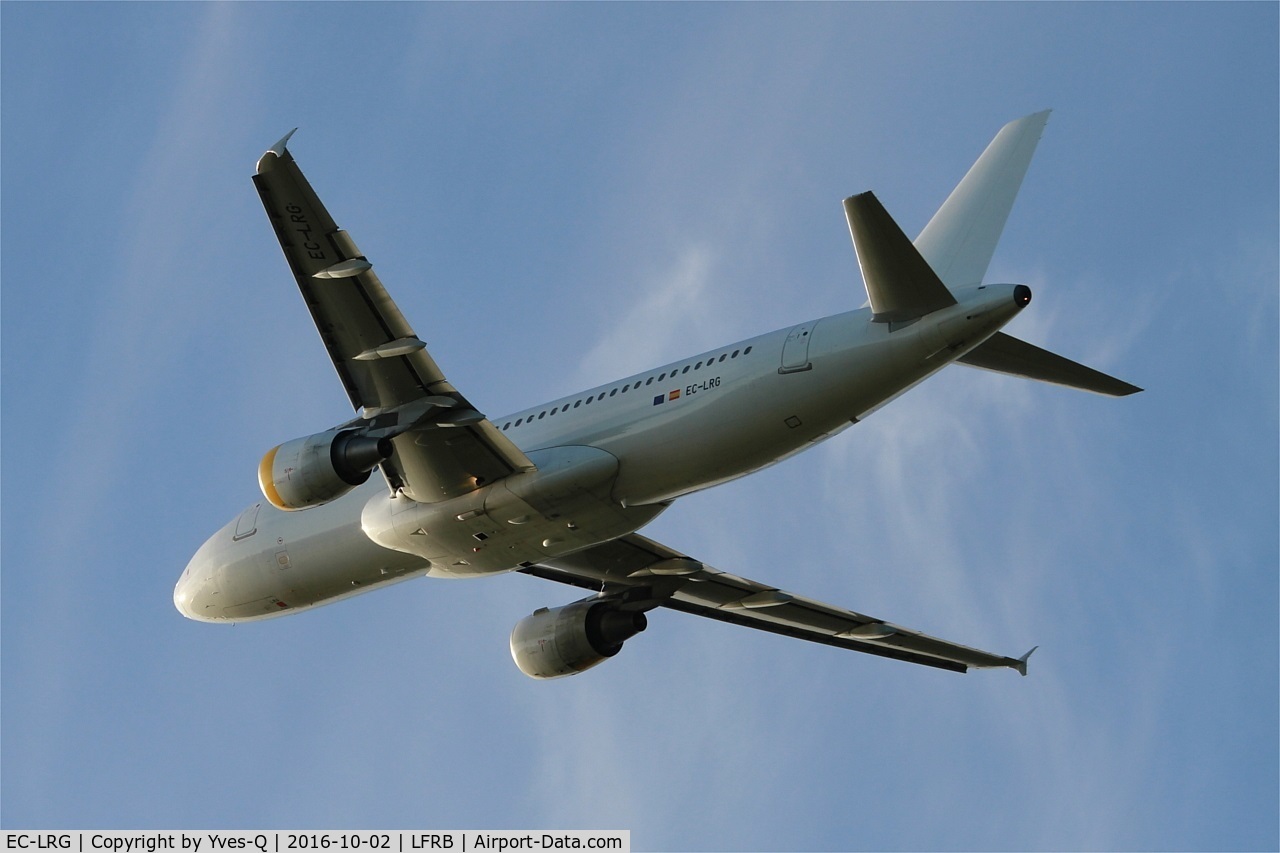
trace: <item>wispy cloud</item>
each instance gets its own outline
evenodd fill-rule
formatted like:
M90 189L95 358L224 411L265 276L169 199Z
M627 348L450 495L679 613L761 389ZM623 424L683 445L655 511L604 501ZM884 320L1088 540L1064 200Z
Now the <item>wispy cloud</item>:
M132 140L139 153L134 190L117 208L104 202L97 225L115 230L120 239L118 255L100 260L101 276L84 298L96 307L77 376L59 378L73 401L43 442L58 450L49 456L48 476L59 492L57 501L40 503L31 522L39 552L27 571L36 584L22 614L5 611L17 620L34 613L57 642L29 649L42 709L72 708L68 697L83 684L77 664L92 628L82 617L99 606L113 607L99 596L98 585L111 577L92 562L100 551L100 542L118 526L133 529L122 517L104 513L103 507L119 507L120 480L132 476L127 464L144 452L143 443L157 430L158 403L151 391L176 370L193 329L199 329L208 298L205 286L191 282L190 235L197 229L216 242L217 225L202 219L208 190L198 165L211 157L212 131L221 121L217 110L237 94L242 64L235 59L243 45L235 33L236 8L218 5L200 8L185 59L160 97L165 101L154 128ZM6 746L39 752L77 721L52 712L17 742L6 738ZM21 766L47 768L29 790L52 800L56 783L47 762L27 759Z
M716 314L707 310L710 303L708 292L714 272L713 251L706 245L694 244L685 247L673 258L671 267L646 276L626 289L635 297L634 302L610 309L621 319L610 326L579 364L579 374L583 385L597 384L644 369L685 354L692 341L715 340Z

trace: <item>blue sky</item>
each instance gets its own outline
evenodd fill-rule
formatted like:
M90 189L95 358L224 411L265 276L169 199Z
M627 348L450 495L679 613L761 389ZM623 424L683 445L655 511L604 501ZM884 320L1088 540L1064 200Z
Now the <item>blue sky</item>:
M4 4L0 6L3 196L3 554L0 820L6 828L630 828L635 849L1273 849L1277 847L1277 576L1278 8L1275 4L707 5ZM542 684L520 676L506 652L511 625L537 607L570 602L572 591L520 576L469 582L417 581L294 618L230 628L186 622L171 607L172 584L199 543L256 497L255 465L266 448L347 419L349 411L248 179L259 153L296 125L292 150L339 223L349 229L453 383L493 416L747 336L860 305L865 298L839 203L845 195L872 188L908 233L916 234L1002 123L1049 106L1055 110L987 278L1030 283L1037 297L1009 331L1148 388L1118 401L952 367L833 441L765 472L683 500L645 531L718 567L984 648L1015 654L1039 643L1030 678L999 671L956 676L662 612L610 662L580 677Z

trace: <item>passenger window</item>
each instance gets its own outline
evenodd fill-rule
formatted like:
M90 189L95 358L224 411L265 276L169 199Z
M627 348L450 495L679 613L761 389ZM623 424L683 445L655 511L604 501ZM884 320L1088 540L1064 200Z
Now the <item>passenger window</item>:
M645 382L645 386L650 385L654 382L654 377L650 376Z
M523 418L516 420L515 425L518 427L523 422Z
M662 381L666 376L667 374L664 372L658 376L658 381Z
M611 397L616 395L619 389L615 388L610 391L609 396Z
M732 358L736 358L739 354L739 350L734 350L731 355L730 357Z
M576 409L577 408L581 405L582 402L583 401L579 400L575 402L573 407Z
M685 366L681 372L683 374L687 374L691 368L689 367L691 366Z
M727 358L727 354L723 354L719 357L718 362L722 362Z
M743 354L744 356L750 353L752 348L750 345L743 350Z
M545 410L538 415L539 420L544 418L546 414Z

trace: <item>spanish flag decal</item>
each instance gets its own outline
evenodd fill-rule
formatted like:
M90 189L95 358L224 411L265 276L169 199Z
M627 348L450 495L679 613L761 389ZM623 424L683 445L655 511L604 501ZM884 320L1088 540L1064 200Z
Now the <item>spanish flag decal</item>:
M672 401L676 400L680 398L681 392L679 389L669 392L668 399Z

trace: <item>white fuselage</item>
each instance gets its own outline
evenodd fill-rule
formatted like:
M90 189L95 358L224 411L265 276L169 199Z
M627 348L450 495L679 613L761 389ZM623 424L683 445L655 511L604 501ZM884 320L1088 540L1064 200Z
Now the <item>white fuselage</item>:
M899 328L873 320L869 308L837 314L733 344L492 421L531 458L539 470L514 475L444 502L423 504L389 492L379 477L326 505L289 513L259 501L201 546L174 589L175 604L186 616L207 621L243 621L290 613L414 576L466 577L510 571L624 535L651 521L676 497L757 471L839 432L986 340L1018 312L1011 285L989 285L955 293L958 303Z

